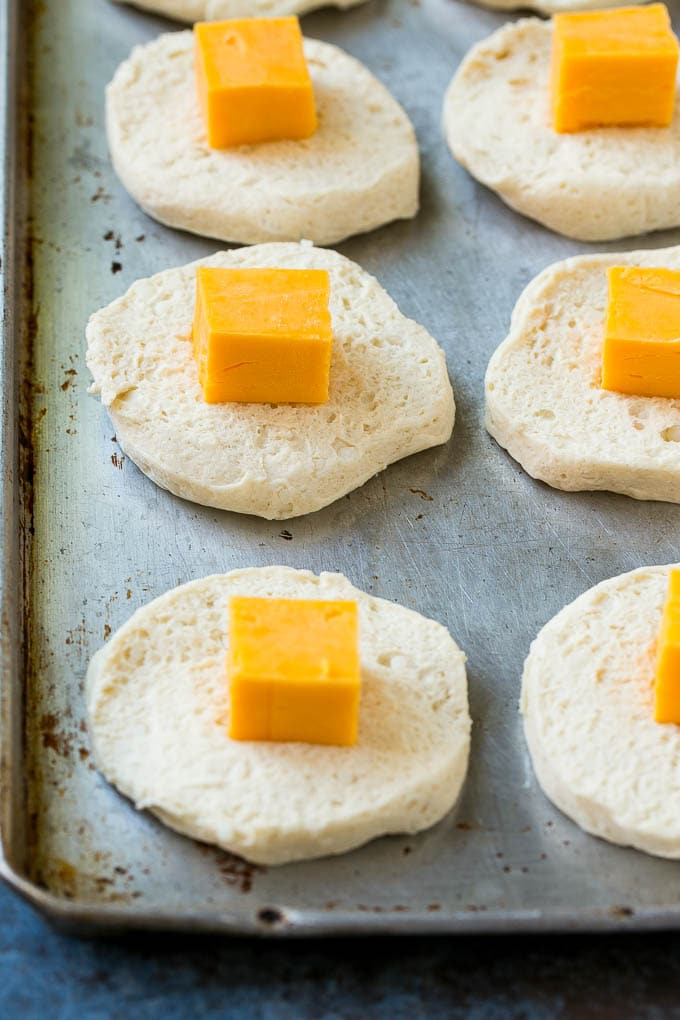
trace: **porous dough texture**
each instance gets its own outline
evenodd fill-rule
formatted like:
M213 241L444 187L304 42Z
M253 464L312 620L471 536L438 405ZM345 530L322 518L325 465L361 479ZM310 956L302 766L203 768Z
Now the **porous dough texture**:
M340 574L308 572L275 565L210 576L178 587L136 611L92 659L87 676L87 699L90 733L98 769L140 809L150 810L173 829L265 865L341 853L386 833L417 833L441 819L456 801L466 773L471 723L468 711L465 657L443 626L399 605L364 594ZM358 741L352 748L296 743L231 741L227 735L229 705L226 666L229 597L233 595L333 600L348 599L358 602L362 677Z
M524 19L504 26L473 47L460 66L447 91L443 118L445 135L454 157L479 181L498 193L509 206L565 236L588 241L607 240L680 225L680 104L677 100L674 118L670 128L610 127L560 135L550 127L549 93L552 22L535 19Z
M587 832L618 844L627 845L663 857L680 858L680 725L656 723L654 717L655 650L668 584L669 566L642 567L596 585L561 611L537 634L525 664L521 700L526 738L537 779L550 800Z
M396 219L413 217L418 211L419 157L414 131L408 117L386 88L359 62L335 46L316 40L304 39L304 50L313 84L319 123L317 130L309 139L266 143L218 150L208 147L197 98L193 62L193 32L168 33L135 50L117 70L106 92L106 117L109 146L114 168L129 193L149 215L165 224L202 235L245 244L310 238L317 244L331 244L354 234L365 232Z
M607 267L617 265L636 265L680 269L680 246L666 249L574 257L548 267L529 284L514 307L509 334L491 358L486 375L486 427L491 434L531 476L561 490L608 490L640 499L680 503L680 400L660 397L632 396L601 389L601 363L607 300Z
M282 17L292 15L302 15L319 7L332 6L345 10L366 0L129 0L133 6L150 11L181 21L192 23L199 21L249 17Z
M316 511L360 485L394 461L449 440L456 412L443 352L423 327L404 317L376 280L354 263L335 252L305 244L275 243L219 253L209 258L138 281L123 296L92 316L87 327L87 363L94 379L92 389L109 411L121 449L156 483L179 496L202 504L278 520ZM200 390L191 339L195 292L196 266L310 268L328 270L331 280L330 308L334 335L328 403L318 405L238 403L207 404Z

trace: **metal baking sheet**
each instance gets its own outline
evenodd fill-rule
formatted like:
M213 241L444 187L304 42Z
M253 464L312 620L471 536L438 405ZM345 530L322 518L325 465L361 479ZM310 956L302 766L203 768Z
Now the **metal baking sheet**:
M637 565L678 560L680 508L603 494L565 494L533 481L489 439L483 428L483 375L490 354L505 334L514 302L531 276L553 260L585 250L517 216L454 164L439 133L444 89L467 47L502 23L503 16L452 0L373 0L349 12L319 12L304 18L304 32L338 44L368 64L402 102L416 127L424 165L420 216L350 240L339 249L378 277L406 313L424 323L445 348L459 408L452 443L397 464L321 513L278 524L201 508L162 492L122 455L105 412L87 393L84 328L89 313L122 293L135 279L209 253L219 245L160 227L134 206L112 173L104 135L103 90L120 59L171 23L104 0L10 1L3 6L8 140L4 193L5 341L0 392L3 432L2 754L1 785L2 875L55 921L82 928L155 927L265 933L453 932L662 927L680 923L678 865L588 838L546 801L532 776L516 707L522 664L534 634L562 605L596 582ZM278 868L259 868L173 833L117 795L93 769L84 720L83 680L89 657L134 609L174 585L214 571L274 563L341 571L363 589L404 603L444 623L468 654L473 739L469 776L458 809L428 833L410 838L385 838L345 856ZM633 242L638 247L680 242L677 230Z

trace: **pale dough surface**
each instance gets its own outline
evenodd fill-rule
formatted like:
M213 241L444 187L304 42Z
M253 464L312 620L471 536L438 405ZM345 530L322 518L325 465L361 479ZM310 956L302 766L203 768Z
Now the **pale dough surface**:
M680 725L655 723L654 717L655 646L668 585L669 566L639 568L599 584L568 605L543 628L534 641L525 665L521 703L527 742L538 781L548 797L583 829L604 839L665 857L680 858Z
M338 253L306 244L276 243L233 250L136 282L126 294L92 316L87 326L87 363L94 380L92 389L109 411L121 448L158 485L197 503L269 518L288 518L317 510L357 487L395 460L448 441L453 428L455 406L442 349L423 327L405 317L374 278ZM334 334L329 401L321 405L205 403L200 390L191 342L196 270L196 266L314 268L329 270L331 281L330 307Z
M443 118L445 135L454 157L478 180L498 193L508 205L559 233L582 240L608 240L680 225L680 102L676 101L676 112L670 128L605 128L560 135L551 128L549 106L549 72L553 23L534 19L524 19L504 26L472 48L460 66L446 93Z
M471 725L468 709L465 657L443 626L406 608L362 593L341 575L268 566L212 576L175 588L137 611L92 659L87 676L88 718L97 767L137 808L150 810L177 831L220 846L257 863L273 864L340 853L387 833L415 833L436 823L456 802L466 773ZM359 610L362 686L358 743L351 748L295 743L237 742L227 737L229 705L226 666L228 639L228 599L233 594L266 597L357 600Z
M680 503L680 400L660 397L631 396L601 389L601 360L607 300L607 267L615 265L661 266L680 270L680 247L665 249L575 257L548 267L528 285L514 309L509 334L491 358L486 375L486 425L489 432L532 476L563 490L609 490L638 498Z
M418 210L419 156L414 131L406 114L389 92L362 64L334 45L305 38L304 48L313 84L319 122L318 129L310 138L217 150L208 146L197 100L193 62L193 32L166 33L147 45L137 47L117 71L106 92L106 116L109 147L115 170L129 193L149 215L168 225L221 240L249 244L268 241L312 239L316 244L332 244L352 234L365 232L396 219L413 217Z
M132 5L181 21L193 23L198 21L250 17L280 17L292 15L302 15L319 7L332 6L345 10L366 0L129 0Z

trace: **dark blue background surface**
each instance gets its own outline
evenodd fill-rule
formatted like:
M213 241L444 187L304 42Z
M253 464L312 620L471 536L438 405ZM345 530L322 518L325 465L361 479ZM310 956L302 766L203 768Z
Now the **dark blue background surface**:
M398 1020L402 1018L497 1020L551 1020L568 1016L584 1020L623 1020L628 1017L667 1020L680 1016L680 934L652 934L590 937L393 939L367 940L266 941L167 937L150 934L118 941L76 938L53 930L7 889L0 888L0 1018L39 1018L62 1020L73 1017L129 1020L230 1017L263 1020Z

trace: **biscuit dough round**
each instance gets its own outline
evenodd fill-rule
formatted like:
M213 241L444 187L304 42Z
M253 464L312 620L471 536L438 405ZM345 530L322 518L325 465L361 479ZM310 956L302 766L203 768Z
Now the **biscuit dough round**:
M524 19L504 26L470 50L447 89L443 118L445 135L454 157L479 181L498 193L509 206L566 236L584 240L607 240L680 225L680 102L676 101L676 111L670 128L611 127L559 135L550 127L549 94L552 23L534 19Z
M641 499L680 503L680 400L660 397L632 396L601 389L601 361L607 301L607 267L617 265L634 265L680 269L680 246L666 249L574 257L548 267L529 284L514 307L509 334L491 358L486 375L486 427L491 434L531 476L562 490L608 490Z
M219 253L209 258L136 282L125 295L92 316L87 326L87 362L94 379L93 389L108 409L122 450L156 483L179 496L202 504L278 520L318 510L359 486L393 461L447 441L452 433L455 409L443 352L423 327L404 317L375 279L337 252L304 244L275 243ZM200 390L191 339L195 292L195 271L198 264L225 267L326 268L332 277L330 307L334 334L329 401L322 405L205 403Z
M174 589L138 610L92 659L87 676L88 719L96 763L108 780L142 809L148 809L175 830L263 864L274 864L344 852L386 833L417 833L441 819L456 801L466 773L471 722L468 711L465 657L443 626L401 606L364 594L339 573L319 575L282 566L239 570L198 580ZM297 743L231 741L227 735L229 705L226 671L229 597L234 594L267 597L357 600L359 613L362 684L358 743L350 748Z
M596 585L561 611L540 631L525 662L521 705L527 742L536 776L546 795L557 807L589 833L663 857L680 858L680 725L656 723L654 714L655 647L668 585L669 566L642 567Z
M366 1L364 0L128 0L134 6L160 14L181 21L192 23L199 21L249 17L281 17L293 15L302 15L320 7L329 6L346 9Z
M396 219L413 217L418 209L419 157L414 131L408 117L386 88L359 62L335 46L316 40L304 39L304 50L313 84L319 122L318 129L309 139L266 143L218 150L208 147L195 89L192 31L164 34L149 44L135 48L107 86L106 115L109 146L114 168L129 193L149 215L165 224L221 240L250 244L269 241L311 239L318 244L331 244L353 234L365 232Z

